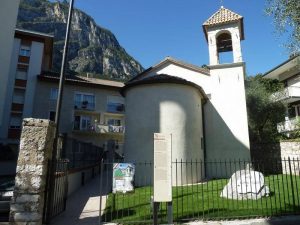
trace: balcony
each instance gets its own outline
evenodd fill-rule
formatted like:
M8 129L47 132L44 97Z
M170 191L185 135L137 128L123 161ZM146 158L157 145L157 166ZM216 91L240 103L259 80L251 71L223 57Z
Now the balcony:
M276 101L283 101L287 103L291 103L300 100L300 87L295 86L285 87L282 91L277 92L272 95L272 99Z
M97 134L124 134L125 130L125 127L123 126L115 126L111 125L103 124L96 123L85 127L80 127L80 124L74 122L73 131L78 132L76 131L92 134L92 133Z
M88 110L92 111L95 110L95 104L94 102L82 101L75 101L74 106L75 109L82 110Z
M109 102L107 105L107 112L112 113L123 113L125 112L125 108L124 104L120 103L115 103Z
M279 133L283 133L295 131L295 130L299 129L299 117L294 117L296 118L291 118L287 120L277 124L277 129Z

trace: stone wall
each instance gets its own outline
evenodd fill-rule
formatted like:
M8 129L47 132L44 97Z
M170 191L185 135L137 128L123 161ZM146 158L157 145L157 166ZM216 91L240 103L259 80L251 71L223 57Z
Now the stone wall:
M288 141L283 141L276 143L251 143L251 156L252 160L257 162L260 166L260 170L265 173L272 173L276 172L289 174L290 172L288 158L290 158L291 168L292 174L296 174L300 175L299 166L300 162L295 160L300 160L300 142L298 141L286 140ZM279 161L283 160L282 163Z
M54 123L48 120L34 119L24 119L20 143L20 148L16 174L14 194L11 202L10 219L10 224L13 225L26 225L24 224L38 225L42 224L43 211L44 207L45 188L48 168L48 160L51 158L54 138Z
M300 161L300 142L296 141L283 141L281 142L280 143L281 153L281 157L284 161L283 160L282 165L283 173L288 174L300 175L300 165L299 159ZM289 162L288 159L288 158L290 158Z

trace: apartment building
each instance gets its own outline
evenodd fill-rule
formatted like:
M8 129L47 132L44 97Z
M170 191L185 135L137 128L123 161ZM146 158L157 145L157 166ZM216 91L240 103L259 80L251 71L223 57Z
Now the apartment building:
M5 0L1 2L0 13L0 21L2 21L0 24L1 35L0 36L0 49L1 47L0 56L1 63L0 70L0 80L1 78L0 87L0 131L3 127L3 115L6 110L4 106L5 102L7 89L8 85L7 86L9 75L8 77L10 67L10 63L13 45L14 39L15 27L17 19L18 9L20 0ZM4 137L0 134L0 144Z
M125 110L124 103L124 99L119 92L124 85L122 82L111 81L99 79L77 76L67 76L65 82L60 120L60 133L65 133L70 137L84 142L88 142L103 148L107 150L107 145L108 141L113 140L115 144L115 151L122 155L123 144L125 128L125 121L124 114ZM37 76L37 83L35 93L33 112L33 117L54 120L55 116L56 103L58 94L58 86L59 78L58 74L46 72Z
M295 130L299 129L298 124L299 124L300 110L300 54L295 54L297 55L292 56L287 60L264 74L264 78L274 79L278 80L284 84L284 88L282 91L274 93L273 96L276 101L282 101L286 107L286 113L285 118L282 118L283 121L277 124L277 128L278 132L289 135L289 133Z
M23 118L32 117L33 104L36 84L37 81L36 76L45 70L50 70L52 65L53 36L37 32L29 31L30 30L15 29L14 37L8 76L7 75L6 90L4 98L4 103L2 121L2 125L0 128L0 143L7 144L14 146L18 146L21 130L22 122Z

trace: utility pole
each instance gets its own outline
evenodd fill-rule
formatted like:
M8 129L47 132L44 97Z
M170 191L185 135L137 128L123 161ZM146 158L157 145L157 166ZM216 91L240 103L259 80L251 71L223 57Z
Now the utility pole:
M61 110L63 95L65 76L65 71L67 59L68 51L69 38L70 34L71 25L74 0L70 0L69 4L69 8L67 24L66 31L64 46L62 60L60 75L58 94L57 102L56 106L55 125L56 123L55 132L55 137L53 146L52 159L51 161L49 171L50 169L49 190L47 200L47 210L46 221L48 222L51 216L52 210L53 200L53 196L55 181L55 176L56 168L58 139L59 133L60 118Z

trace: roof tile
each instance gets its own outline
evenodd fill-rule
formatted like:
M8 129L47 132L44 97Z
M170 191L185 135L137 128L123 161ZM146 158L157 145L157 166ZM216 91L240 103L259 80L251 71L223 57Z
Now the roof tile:
M217 12L212 15L209 19L205 21L203 25L206 26L213 25L222 24L230 22L237 21L243 18L242 16L238 14L231 11L232 10L227 9L222 6Z

